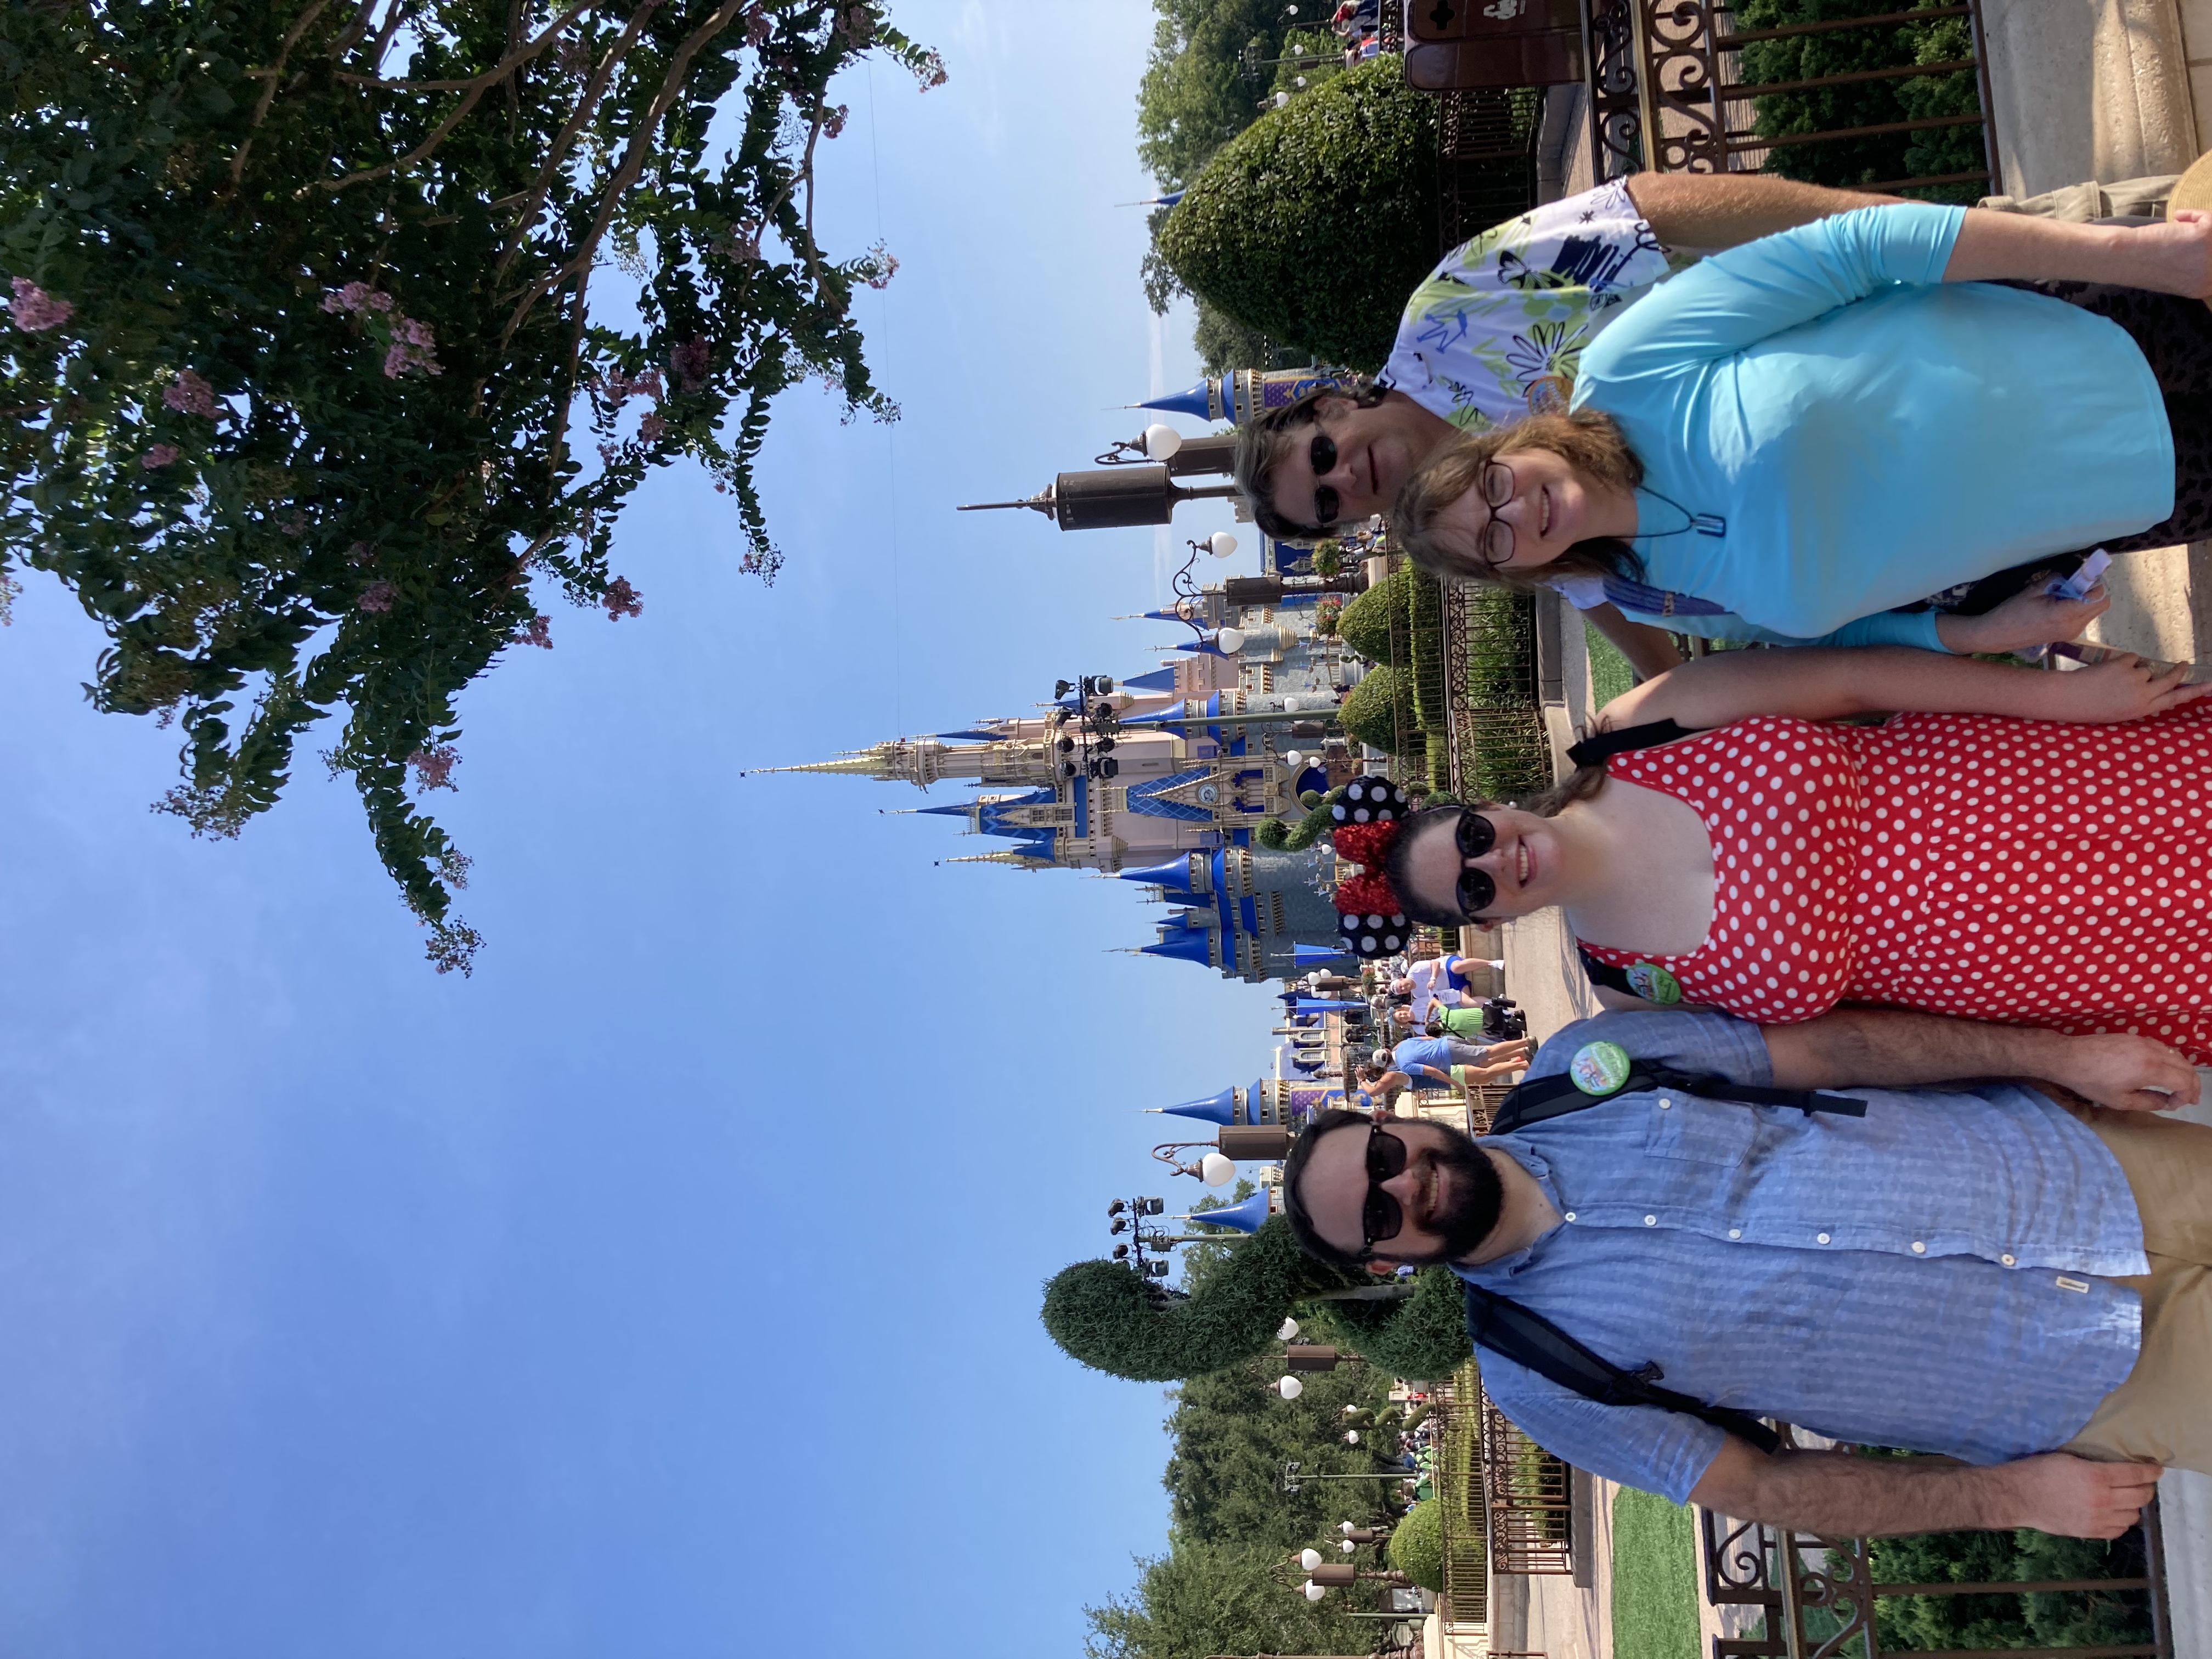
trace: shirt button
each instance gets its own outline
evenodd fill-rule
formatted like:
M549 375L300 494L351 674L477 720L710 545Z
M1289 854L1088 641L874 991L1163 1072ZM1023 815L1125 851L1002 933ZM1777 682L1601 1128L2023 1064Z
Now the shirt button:
M1926 1251L1926 1246L1923 1242L1915 1241L1911 1247L1913 1253L1919 1255L1924 1255Z
M1569 1212L1565 1214L1565 1220L1570 1223L1575 1222L1577 1218L1576 1212Z
M1658 1103L1659 1109L1662 1110L1670 1109L1672 1103L1670 1100L1662 1097Z
M2002 1264L2008 1267L2016 1266L2016 1258L2013 1254L2007 1253L2001 1255Z
M1817 1243L1825 1245L1831 1242L1831 1235L1826 1231L1817 1234Z
M1742 1230L1739 1228L1730 1228L1728 1237L1731 1239L1740 1239L1742 1235Z
M1643 1218L1646 1226L1656 1225L1656 1215L1648 1214Z

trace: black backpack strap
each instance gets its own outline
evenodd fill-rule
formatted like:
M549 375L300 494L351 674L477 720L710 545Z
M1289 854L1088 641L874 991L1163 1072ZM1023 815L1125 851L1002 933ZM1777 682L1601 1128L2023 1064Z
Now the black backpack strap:
M1685 729L1670 718L1615 731L1597 732L1568 748L1568 759L1577 768L1593 765L1616 754L1658 745L1695 735L1698 729Z
M1528 1080L1509 1091L1492 1117L1491 1133L1510 1133L1532 1124L1572 1113L1626 1093L1667 1090L1705 1098L1759 1105L1774 1105L1845 1116L1864 1117L1868 1107L1864 1100L1813 1091L1787 1090L1736 1083L1716 1073L1690 1074L1666 1067L1636 1063L1620 1089L1602 1097L1584 1093L1567 1071Z
M1650 1407L1692 1416L1744 1440L1770 1456L1780 1449L1779 1437L1759 1419L1739 1410L1712 1406L1656 1384L1662 1374L1656 1364L1630 1373L1601 1357L1549 1321L1510 1300L1473 1284L1465 1284L1467 1326L1475 1346L1503 1357L1574 1393L1603 1405Z
M1626 995L1639 996L1629 979L1626 969L1601 961L1578 945L1577 954L1584 975L1593 985L1610 988Z

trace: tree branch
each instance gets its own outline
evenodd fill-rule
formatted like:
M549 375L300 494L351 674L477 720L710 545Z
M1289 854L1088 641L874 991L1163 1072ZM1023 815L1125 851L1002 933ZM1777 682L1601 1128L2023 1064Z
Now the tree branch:
M241 181L243 170L253 143L252 135L264 120L275 98L289 55L298 40L325 9L329 0L313 0L283 38L275 63L267 69L246 71L249 76L264 76L267 82L248 123L248 136L234 153L229 170L228 191L234 193Z
M491 68L464 83L465 94L420 144L398 160L331 180L325 180L302 186L294 192L294 200L302 200L319 189L334 193L404 170L428 156L481 99L483 94L539 54L579 16L593 9L600 0L578 0L535 40L507 54Z
M535 303L570 277L588 270L622 200L641 172L661 118L680 92L692 59L711 40L726 29L745 9L746 0L725 0L677 49L661 87L637 128L622 161L605 188L591 228L574 258L553 271L532 282L502 331L499 348L503 351Z

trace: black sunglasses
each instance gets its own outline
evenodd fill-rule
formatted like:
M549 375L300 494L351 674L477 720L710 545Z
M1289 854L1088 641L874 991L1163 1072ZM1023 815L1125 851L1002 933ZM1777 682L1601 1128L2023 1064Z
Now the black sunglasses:
M1370 1255L1375 1245L1396 1237L1403 1226L1403 1209L1396 1199L1381 1189L1381 1183L1396 1177L1405 1170L1408 1153L1404 1141L1378 1123L1371 1126L1365 1160L1370 1185L1362 1210L1363 1240L1362 1255Z
M1309 456L1312 476L1317 480L1334 471L1337 465L1336 446L1326 433L1320 431L1316 421L1316 429L1310 445ZM1326 528L1335 522L1341 509L1340 498L1336 488L1316 483L1313 494L1313 517L1316 527Z
M1489 852L1496 843L1496 829L1491 819L1464 807L1455 826L1454 838L1456 849L1462 859L1480 858ZM1488 872L1462 866L1457 878L1455 898L1462 916L1472 918L1483 913L1497 897L1495 881Z

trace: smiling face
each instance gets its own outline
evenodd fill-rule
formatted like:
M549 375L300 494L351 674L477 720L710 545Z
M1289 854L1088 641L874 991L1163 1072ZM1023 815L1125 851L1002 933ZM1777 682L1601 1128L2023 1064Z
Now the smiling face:
M1480 813L1493 825L1497 838L1489 850L1477 858L1462 856L1455 837L1457 813L1423 814L1409 829L1398 883L1401 897L1424 913L1468 915L1460 909L1457 891L1462 870L1480 870L1490 876L1496 895L1480 914L1492 921L1523 915L1565 900L1565 855L1554 820L1511 808L1484 807Z
M1295 523L1321 530L1350 529L1377 514L1388 514L1402 483L1454 430L1438 417L1399 393L1389 392L1373 406L1362 407L1347 398L1325 397L1316 400L1315 418L1285 432L1268 477L1268 496L1276 512ZM1313 465L1316 437L1326 439L1322 458L1332 463L1316 476ZM1325 520L1316 508L1331 505L1328 492L1334 492L1334 514Z
M1316 1234L1346 1255L1358 1255L1364 1245L1370 1188L1394 1200L1397 1231L1375 1245L1370 1264L1378 1270L1462 1258L1478 1249L1495 1224L1499 1209L1500 1182L1486 1155L1471 1139L1445 1125L1425 1121L1390 1120L1380 1130L1381 1138L1395 1137L1403 1152L1403 1167L1377 1184L1370 1180L1370 1146L1377 1139L1366 1126L1353 1123L1330 1131L1313 1150L1298 1176L1297 1196ZM1399 1161L1394 1153L1382 1160L1387 1164Z
M1504 452L1484 468L1478 484L1437 512L1428 538L1455 563L1473 574L1495 570L1525 574L1550 564L1581 540L1624 533L1609 493L1554 451L1531 447ZM1627 530L1633 530L1632 503Z

